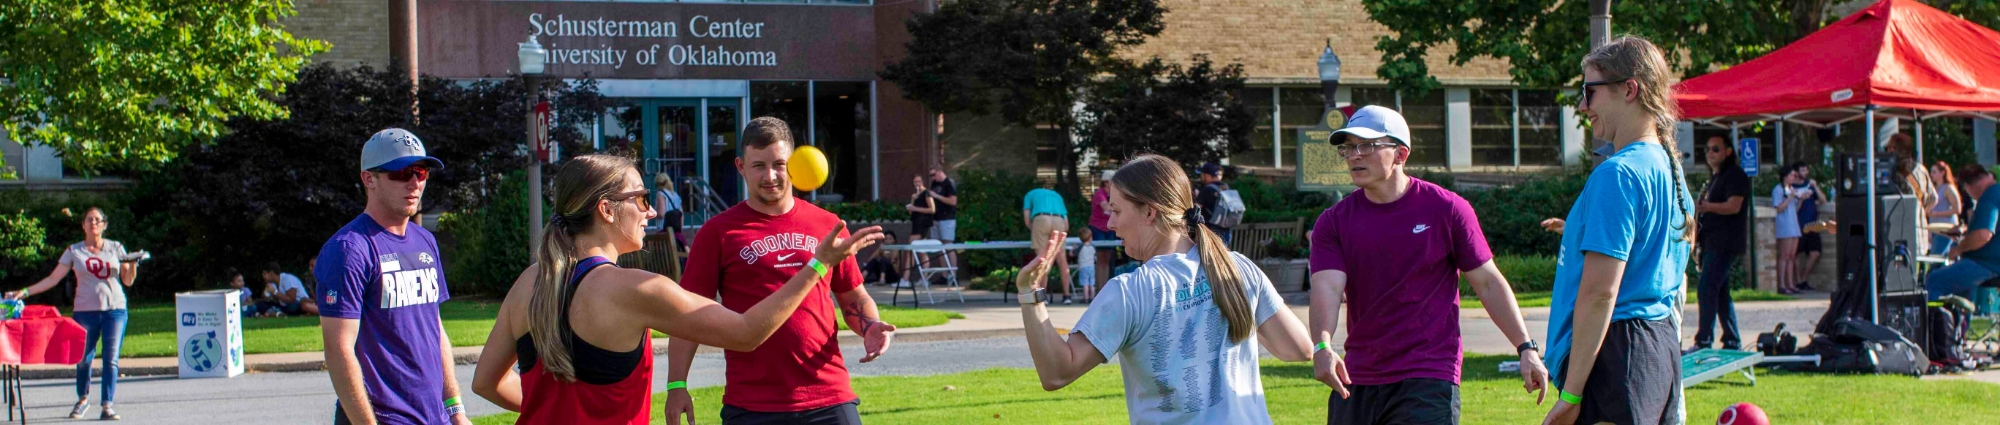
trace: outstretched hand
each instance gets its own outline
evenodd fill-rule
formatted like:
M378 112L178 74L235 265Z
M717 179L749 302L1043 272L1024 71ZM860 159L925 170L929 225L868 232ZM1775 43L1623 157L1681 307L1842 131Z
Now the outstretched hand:
M1038 253L1035 259L1022 267L1016 278L1017 290L1023 294L1029 293L1044 286L1050 267L1055 261L1055 256L1062 252L1067 233L1063 231L1053 231L1043 251Z
M862 229L852 234L848 238L842 239L837 236L846 228L845 222L840 222L823 238L814 256L820 263L831 267L853 256L861 250L875 243L884 237L880 226L873 226Z

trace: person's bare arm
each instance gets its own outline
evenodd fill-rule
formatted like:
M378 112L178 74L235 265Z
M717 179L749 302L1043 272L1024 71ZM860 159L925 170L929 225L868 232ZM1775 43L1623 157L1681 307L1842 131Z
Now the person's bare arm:
M1567 372L1562 390L1574 394L1581 394L1598 357L1612 317L1626 262L1595 252L1585 252L1585 259L1576 306L1572 313L1573 327Z
M126 287L131 287L135 284L138 265L136 262L125 262L121 264L120 271L121 283Z
M1098 365L1106 362L1106 357L1091 344L1086 335L1072 332L1066 339L1049 320L1045 302L1021 305L1025 334L1040 383L1045 391L1054 391L1065 387ZM1028 293L1045 284L1047 275L1055 257L1062 249L1062 241L1066 236L1065 232L1057 231L1050 235L1051 241L1038 257L1022 268L1017 275L1016 284L1023 294Z
M1331 348L1322 351L1317 348L1321 343L1331 345L1338 330L1347 276L1343 270L1324 270L1311 275L1310 302L1309 316L1311 332L1310 336L1314 346L1314 378L1331 387L1344 398L1350 395L1348 387L1351 383L1342 357Z
M1957 259L1965 253L1980 249L1990 242L1994 234L1991 230L1975 230L1965 233L1958 244L1953 246L1946 255L1950 258Z
M360 425L377 423L363 379L354 346L358 336L359 320L322 316L321 323L326 367L331 378L341 408L351 423Z
M678 339L686 339L705 345L712 345L736 351L751 351L761 344L787 320L822 276L811 267L801 267L788 282L775 293L739 314L709 299L684 290L664 277L655 275L635 287L633 296L619 297L621 311L631 314L647 327L660 330ZM882 237L880 227L866 228L845 239L836 237L844 227L843 223L823 239L814 257L831 268Z
M513 318L522 313L528 291L521 288L531 287L535 275L539 273L537 265L530 265L515 282L496 315L497 319L482 349L475 371L473 386L474 393L506 410L517 412L521 409L522 396L519 377L513 366L518 359L514 346L516 339L513 327Z
M938 201L950 206L958 206L958 198L956 195L948 196L942 195L937 193L934 185L931 189L926 189L930 191L932 197Z
M1279 360L1290 362L1302 362L1311 360L1312 346L1305 326L1288 307L1279 304L1274 315L1258 326L1257 331L1261 345Z
M59 263L46 277L27 288L9 293L9 297L17 299L25 298L46 291L58 283L70 273L72 269L70 265Z
M892 340L896 327L880 319L876 303L864 288L858 286L848 291L834 293L844 321L852 332L864 338L864 356L860 361L864 363L872 362L885 352Z
M441 320L438 325L441 352L442 378L444 382L443 395L446 400L458 398L461 394L455 371L456 362L452 342ZM451 416L453 422L459 424L470 424L469 416L463 413L459 413Z
M1507 339L1510 345L1518 347L1531 340L1525 321L1520 311L1510 285L1493 261L1489 261L1464 274L1491 319ZM1538 392L1537 405L1542 402L1549 373L1541 362L1539 351L1525 350L1518 354L1521 364L1520 372L1523 376L1525 391Z
M1494 323L1508 340L1510 345L1517 346L1529 340L1528 331L1511 287L1494 262L1490 261L1466 273L1465 277Z

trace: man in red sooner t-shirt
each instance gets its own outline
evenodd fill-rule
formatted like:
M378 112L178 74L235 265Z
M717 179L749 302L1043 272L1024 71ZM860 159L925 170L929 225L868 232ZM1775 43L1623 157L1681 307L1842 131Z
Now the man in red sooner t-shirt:
M865 363L874 360L888 348L896 327L879 319L874 301L860 286L863 275L852 257L823 273L828 285L816 286L794 314L764 344L750 352L726 351L726 378L721 415L724 424L860 424L858 405L838 344L834 300L847 326L864 337ZM734 163L753 196L707 221L696 234L680 286L694 294L715 297L727 308L741 313L775 292L813 257L812 248L842 219L795 196L786 165L795 144L785 122L769 116L751 120L743 131L743 153ZM698 344L676 337L669 342L669 386L665 414L670 423L693 422L692 400L684 385Z

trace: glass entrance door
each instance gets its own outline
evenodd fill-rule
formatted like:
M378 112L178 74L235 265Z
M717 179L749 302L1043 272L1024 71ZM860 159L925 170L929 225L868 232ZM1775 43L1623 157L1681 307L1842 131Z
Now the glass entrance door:
M657 181L663 177L671 181L674 192L683 198L683 225L700 223L741 200L741 183L732 163L738 147L737 134L741 125L739 117L741 98L669 98L636 100L633 107L643 119L643 176L648 189L658 190Z

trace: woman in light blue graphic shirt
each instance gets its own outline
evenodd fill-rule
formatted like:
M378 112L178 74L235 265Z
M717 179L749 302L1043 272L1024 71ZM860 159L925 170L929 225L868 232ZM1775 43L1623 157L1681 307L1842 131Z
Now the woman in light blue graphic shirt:
M1052 261L1063 252L1064 232L1054 232L1037 259L1024 266L1018 278L1026 336L1042 388L1052 391L1065 387L1115 354L1120 359L1130 421L1136 424L1270 424L1258 369L1259 344L1280 359L1293 362L1309 361L1311 353L1305 327L1286 306L1268 279L1245 257L1228 251L1219 236L1204 227L1186 175L1175 161L1156 155L1141 155L1117 170L1110 186L1109 224L1118 234L1127 254L1144 263L1135 271L1110 279L1066 338L1047 320L1045 282Z

